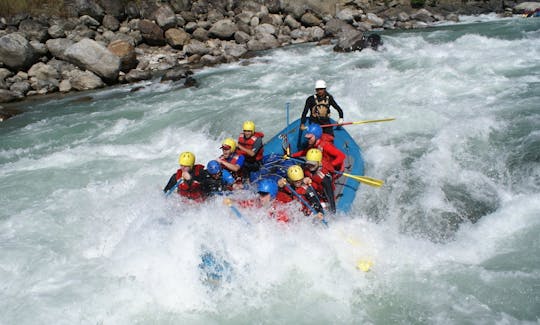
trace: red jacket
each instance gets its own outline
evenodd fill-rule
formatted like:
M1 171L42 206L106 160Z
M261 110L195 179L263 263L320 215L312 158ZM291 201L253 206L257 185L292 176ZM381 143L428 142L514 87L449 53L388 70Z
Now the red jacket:
M261 132L256 132L249 138L247 140L242 132L239 137L237 143L250 150L253 150L253 147L257 139L260 138L262 139L265 135ZM246 162L252 162L261 161L263 157L264 151L264 147L261 147L258 151L255 156L250 156L242 150L238 148L235 152L240 155L244 155Z
M193 168L190 174L192 179L188 181L183 181L178 187L178 194L189 199L194 200L197 202L201 202L204 201L204 194L203 189L199 181L200 177L202 177L202 172L204 169L204 165L196 164ZM176 175L176 181L180 180L182 177L182 169L178 169Z
M303 204L287 187L284 187L279 189L277 194L276 197L276 201L279 201L285 203L293 202L291 201L296 200L302 204L302 207L301 211L306 215L312 214L311 213L311 209ZM308 201L305 195L306 193L306 188L303 186L295 188L294 187L294 191L300 195L304 200L304 201Z
M344 162L346 155L342 151L335 147L332 143L322 139L320 139L315 142L313 146L309 146L303 150L292 154L291 157L300 157L305 156L308 150L312 148L318 148L322 153L322 164L332 172L335 171L344 171ZM330 165L332 169L330 170Z

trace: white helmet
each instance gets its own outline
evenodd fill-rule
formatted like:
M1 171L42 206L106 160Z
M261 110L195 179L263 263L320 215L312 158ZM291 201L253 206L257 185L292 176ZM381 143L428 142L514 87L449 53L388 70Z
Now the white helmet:
M325 89L327 88L326 83L324 80L317 80L315 84L315 89Z

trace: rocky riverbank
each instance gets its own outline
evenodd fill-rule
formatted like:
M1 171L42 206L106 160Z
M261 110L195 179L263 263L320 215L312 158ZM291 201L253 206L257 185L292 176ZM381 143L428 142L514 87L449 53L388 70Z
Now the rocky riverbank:
M458 21L458 14L472 14L496 11L511 14L514 3L492 2L439 2L433 7L412 8L425 1L394 0L377 2L370 0L342 1L287 0L261 1L194 1L180 0L158 1L130 1L98 0L65 0L63 17L45 15L33 16L24 13L0 18L0 103L19 101L30 96L88 90L121 83L130 83L158 77L163 81L183 82L186 87L197 85L192 70L196 68L239 60L258 51L299 43L314 42L334 45L334 51L348 51L361 50L366 47L377 47L376 39L366 37L374 30L424 28L440 21ZM3 108L0 112L1 120L16 114L16 110L7 111Z

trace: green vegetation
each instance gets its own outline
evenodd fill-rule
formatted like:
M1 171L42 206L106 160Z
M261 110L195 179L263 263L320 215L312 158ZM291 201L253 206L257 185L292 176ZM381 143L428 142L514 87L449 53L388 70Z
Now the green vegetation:
M54 0L0 0L0 16L10 16L21 13L27 13L33 15L38 15L44 13L51 15L55 15L62 16L64 11L64 1Z
M424 7L425 3L425 0L411 0L411 7L414 8L420 8Z

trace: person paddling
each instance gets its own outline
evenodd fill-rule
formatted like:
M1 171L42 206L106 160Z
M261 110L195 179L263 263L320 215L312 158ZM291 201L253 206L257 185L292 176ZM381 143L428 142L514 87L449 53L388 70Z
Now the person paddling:
M328 163L323 164L322 157L322 152L316 148L312 148L307 151L306 156L306 161L304 165L304 174L311 182L307 181L305 185L312 186L323 201L328 203L329 210L333 213L336 213L335 195L334 197L335 186L331 172L333 169L332 165L329 168Z
M270 178L266 178L258 181L257 192L258 194L256 198L247 200L233 200L230 198L225 198L223 203L230 206L233 202L244 208L262 208L267 209L270 217L280 222L288 222L289 220L285 207L281 201L275 200L278 192L278 186L275 180Z
M247 120L243 124L243 131L238 137L236 153L244 156L245 158L241 172L244 182L250 181L250 174L260 170L261 165L264 153L263 142L262 140L265 135L261 132L255 132L255 122Z
M167 193L176 186L178 194L183 197L199 202L203 201L205 196L201 184L203 177L204 166L199 164L195 164L196 156L191 152L182 152L179 157L179 163L180 167L175 174L172 175L169 180L163 191Z
M302 205L302 210L305 215L310 215L313 211L317 212L316 217L320 219L324 218L322 206L316 192L306 184L311 183L311 180L304 175L302 167L298 165L293 165L288 168L287 173L287 179L283 178L278 181L279 190L276 197L278 201L286 203L296 200L300 201Z
M220 164L216 160L212 160L208 162L202 182L201 181L203 190L207 196L211 196L217 194L223 194L223 192L231 191L233 189L233 185L235 181L234 177L227 170L223 170Z
M314 148L319 149L322 153L322 164L332 172L344 170L344 163L346 155L329 141L327 141L323 135L322 128L317 124L311 124L307 127L305 136L308 140L307 148L290 155L296 158L306 156L308 150ZM329 137L331 136L327 135L325 136ZM333 177L337 179L337 176Z
M235 179L235 183L234 188L242 188L242 176L240 170L244 163L245 157L236 153L236 143L234 139L230 138L226 138L222 143L221 150L222 148L222 155L216 160L221 164L222 168L229 171Z

